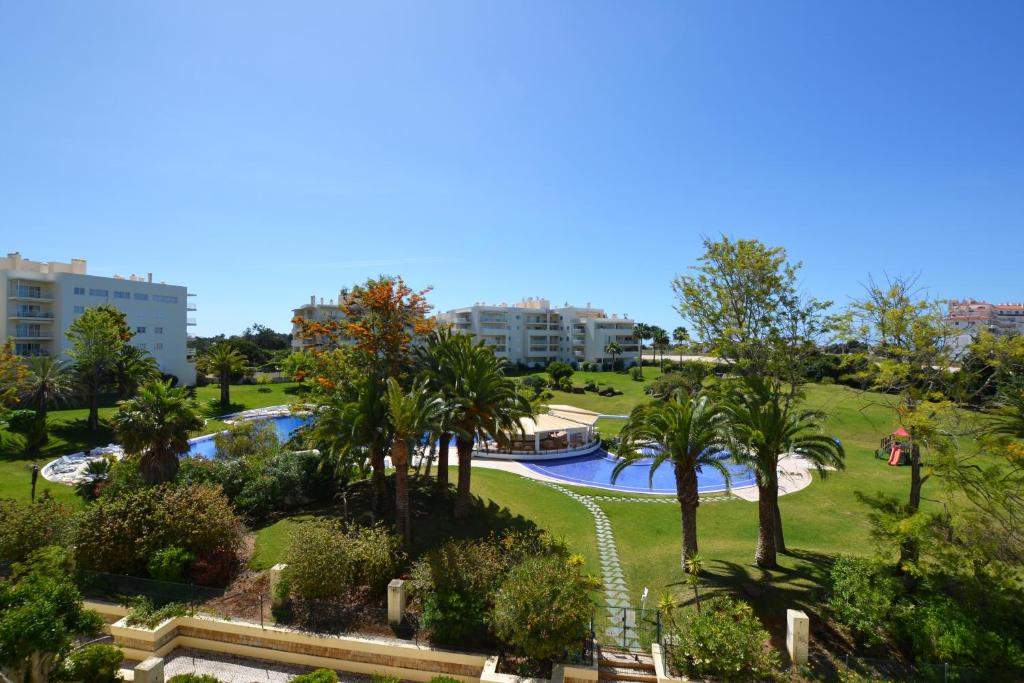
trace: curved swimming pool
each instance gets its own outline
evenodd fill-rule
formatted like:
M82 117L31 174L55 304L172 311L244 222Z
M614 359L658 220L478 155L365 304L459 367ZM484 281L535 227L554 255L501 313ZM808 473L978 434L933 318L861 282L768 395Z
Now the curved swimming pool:
M265 420L273 422L279 440L283 443L287 441L298 428L308 423L311 418L307 416L284 415L274 417L262 418L261 421ZM198 457L206 459L213 459L216 455L216 446L213 434L208 437L202 437L192 442L186 457Z
M653 483L649 480L651 459L640 459L626 466L613 484L610 477L619 459L602 449L588 455L536 462L522 462L528 469L542 475L568 483L623 492L653 494L676 494L674 470L671 462L665 462L654 472ZM698 492L703 493L721 492L726 490L725 481L721 473L714 469L706 467L698 471ZM727 461L726 466L730 472L732 489L752 485L756 482L753 472L745 466Z

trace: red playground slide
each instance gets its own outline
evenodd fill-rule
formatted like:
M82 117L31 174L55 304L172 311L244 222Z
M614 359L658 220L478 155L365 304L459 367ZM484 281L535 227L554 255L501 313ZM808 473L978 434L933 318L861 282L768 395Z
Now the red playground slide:
M892 448L891 455L888 461L889 466L894 466L899 465L901 457L901 445L895 443Z

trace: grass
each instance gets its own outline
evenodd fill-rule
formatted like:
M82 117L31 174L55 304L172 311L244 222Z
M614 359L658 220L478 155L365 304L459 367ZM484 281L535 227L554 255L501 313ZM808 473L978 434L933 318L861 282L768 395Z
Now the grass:
M472 486L476 505L467 521L455 521L451 515L451 500L428 494L421 490L412 492L414 555L439 544L447 537L477 537L506 528L521 528L537 525L565 540L572 552L583 555L591 572L599 573L598 551L591 515L582 505L537 482L497 470L474 468ZM253 569L265 569L283 560L287 547L289 532L296 524L316 516L341 516L342 508L336 505L324 509L286 517L255 531L255 552L250 564ZM350 517L357 517L367 506L350 499L349 511ZM450 482L457 479L457 468L449 468Z
M49 443L38 456L23 453L21 438L0 429L0 498L29 499L31 494L31 468L34 463L41 467L54 458L114 442L115 438L106 421L116 412L116 402L111 396L102 401L100 412L100 427L95 433L88 431L86 424L89 410L82 408L49 411L49 418L52 424ZM262 386L254 385L237 385L231 387L232 407L222 414L248 409L290 403L295 400L295 384L285 383ZM79 505L71 487L48 482L40 476L37 482L37 496L48 490L54 497L69 504ZM197 400L202 406L219 398L219 386L196 388ZM226 425L217 419L209 419L204 429L199 431L196 435L221 431Z

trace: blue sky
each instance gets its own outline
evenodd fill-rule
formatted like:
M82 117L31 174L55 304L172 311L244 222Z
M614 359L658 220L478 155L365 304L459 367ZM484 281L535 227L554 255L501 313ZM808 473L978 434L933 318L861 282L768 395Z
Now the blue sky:
M804 262L803 287L818 296L846 303L870 273L917 273L936 295L1024 300L1020 263L1024 255L1024 2L550 2L270 3L250 2L0 2L0 248L43 261L85 257L96 274L146 272L198 292L198 334L238 331L253 320L286 330L291 307L380 273L402 274L414 286L434 285L431 301L439 308L541 295L556 303L593 304L670 328L677 324L669 281L694 263L704 234L760 238Z

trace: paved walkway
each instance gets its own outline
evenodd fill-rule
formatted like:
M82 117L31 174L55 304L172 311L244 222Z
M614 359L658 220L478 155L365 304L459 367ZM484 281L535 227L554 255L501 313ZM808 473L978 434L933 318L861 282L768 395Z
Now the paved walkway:
M307 673L313 669L258 660L187 649L178 649L169 655L165 661L164 673L167 679L180 674L208 674L225 683L287 683L300 674ZM343 683L367 683L370 678L354 674L339 672L339 680Z

